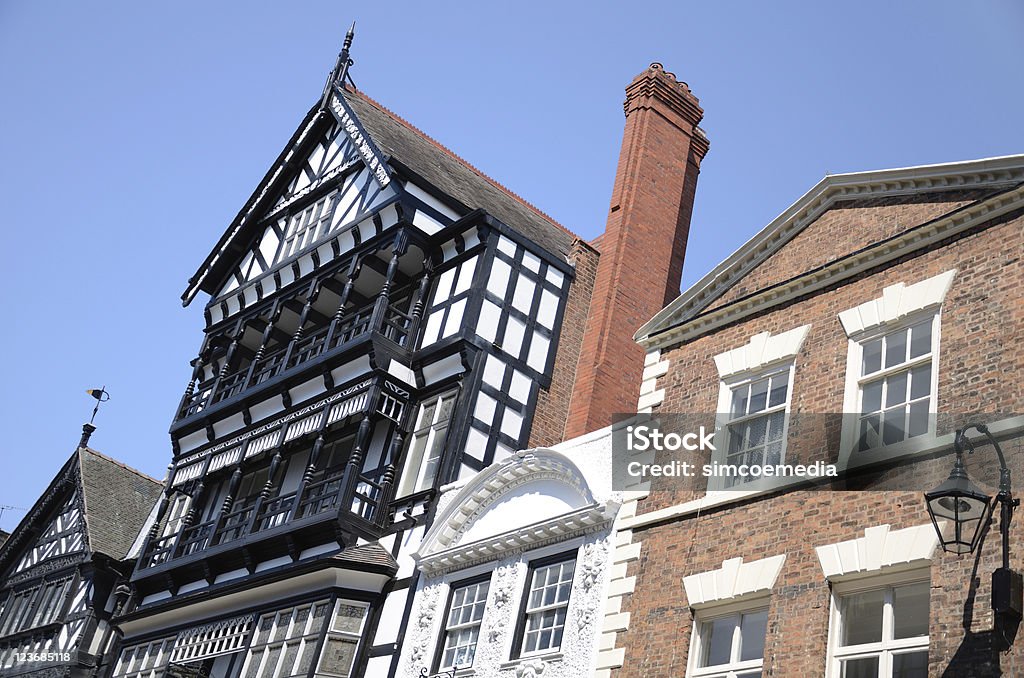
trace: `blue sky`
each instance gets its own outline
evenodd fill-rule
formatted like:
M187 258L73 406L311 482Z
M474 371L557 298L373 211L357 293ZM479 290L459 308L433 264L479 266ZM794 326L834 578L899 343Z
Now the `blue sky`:
M8 281L0 291L7 323L0 337L8 368L0 417L0 504L29 508L73 449L93 403L83 390L105 384L113 397L99 414L93 446L159 478L171 457L167 429L201 339L202 301L182 310L179 298L187 280L250 193L319 93L350 21L357 20L353 75L358 86L585 238L602 231L623 127L623 87L652 61L661 61L701 98L711 149L701 172L684 275L685 287L729 254L826 174L1024 153L1019 65L1024 62L1024 6L1014 2L700 3L401 3L82 3L37 1L0 3L0 195ZM24 513L4 511L0 528L11 530Z

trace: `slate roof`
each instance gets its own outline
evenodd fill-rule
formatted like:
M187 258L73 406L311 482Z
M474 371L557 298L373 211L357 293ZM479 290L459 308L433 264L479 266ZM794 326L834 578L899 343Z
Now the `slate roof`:
M398 564L394 557L378 543L373 542L364 545L348 547L340 552L330 556L330 560L338 562L351 569L361 569L361 565L381 568L393 575L398 569Z
M360 92L346 92L346 98L364 127L382 152L393 157L426 180L470 209L481 208L523 235L558 256L566 256L576 236L538 209L493 180L415 127Z
M81 473L83 497L90 550L104 554L118 560L125 558L162 491L162 483L117 461L88 448L78 450Z

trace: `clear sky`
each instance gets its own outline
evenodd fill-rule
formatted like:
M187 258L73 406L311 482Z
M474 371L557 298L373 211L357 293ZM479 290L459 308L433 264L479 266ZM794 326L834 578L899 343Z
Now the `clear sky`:
M93 404L83 390L104 384L113 396L99 414L92 446L160 478L171 456L167 430L201 339L203 297L184 311L178 300L187 280L230 222L320 92L350 21L357 20L353 73L356 85L582 236L593 237L603 230L623 125L623 87L653 60L686 81L701 101L711 147L700 176L684 276L688 287L827 174L1024 153L1024 88L1024 4L1012 1L804 3L400 2L89 3L0 0L0 198L7 280L0 292L5 316L0 341L7 364L0 414L0 504L29 508L73 449ZM9 509L0 519L0 528L11 530L25 513Z

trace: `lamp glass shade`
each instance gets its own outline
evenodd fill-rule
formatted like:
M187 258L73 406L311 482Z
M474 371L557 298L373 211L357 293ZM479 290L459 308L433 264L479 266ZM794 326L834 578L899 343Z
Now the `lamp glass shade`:
M991 512L991 497L971 482L964 474L959 474L955 468L950 478L931 491L925 494L927 508L944 550L959 554L972 553L978 545ZM952 525L952 531L945 535L938 521L946 521Z

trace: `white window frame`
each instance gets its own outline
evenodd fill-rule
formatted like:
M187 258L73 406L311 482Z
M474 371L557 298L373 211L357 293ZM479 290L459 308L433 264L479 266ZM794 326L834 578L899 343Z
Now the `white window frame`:
M481 641L479 633L482 628L482 622L487 610L487 603L490 591L490 578L485 578L474 581L453 584L450 588L448 606L442 629L443 638L440 648L437 671L468 668L472 666ZM480 587L486 587L483 598L484 606L480 613L479 617L465 622L450 623L455 608L454 604L456 595L460 590L474 589L473 607L479 602L479 595ZM468 664L446 663L445 657L451 647L450 642L454 634L476 628L477 636ZM465 603L459 607L466 607Z
M845 466L854 466L925 447L925 441L934 438L936 431L936 413L938 409L938 389L941 335L941 312L937 306L927 310L912 313L895 322L883 323L869 330L855 333L849 337L846 382L844 396L844 412L840 463ZM864 450L860 450L860 430L863 411L863 385L911 370L925 364L931 364L931 378L928 395L929 405L928 429L925 433L886 445L879 440L878 445ZM864 347L867 343L901 331L905 332L912 327L931 320L931 348L929 354L913 358L889 368L882 366L878 371L862 376ZM885 389L883 388L881 412L885 411ZM909 397L904 406L910 403Z
M334 190L328 194L308 204L300 211L288 215L283 226L277 253L272 266L282 262L306 250L316 243L320 242L329 231L334 212L334 201L338 190Z
M439 393L420 404L417 411L413 432L409 436L406 458L396 497L401 498L432 487L442 457L450 423L455 411L455 407L459 392L458 387ZM452 405L447 417L442 423L439 419L441 409L440 404L447 399L453 400ZM431 404L435 405L432 420L428 423L421 422L424 413ZM417 459L412 458L417 442L425 437L426 443ZM428 469L435 459L433 477L428 477Z
M172 636L160 639L127 647L122 650L117 663L111 675L112 678L153 678L164 675L164 670L169 663L175 637Z
M901 639L893 639L893 589L904 586L923 583L930 584L930 571L926 569L916 569L910 571L879 575L848 582L836 582L832 589L826 672L826 678L842 678L842 661L863 658L878 657L878 675L882 678L890 677L892 673L892 656L923 651L930 652L930 635ZM884 590L882 628L882 641L841 647L844 599L854 595L876 590ZM930 627L931 607L929 603L929 623Z
M688 659L687 678L743 678L747 676L758 675L763 669L763 651L760 659L740 661L741 643L740 632L742 616L756 613L769 611L769 600L765 596L754 599L712 606L700 609L694 615ZM730 659L729 663L703 667L699 667L706 640L703 633L705 624L718 620L737 616L737 622L733 628L733 637L731 643ZM767 628L763 644L767 645Z
M721 464L730 464L728 458L732 435L729 427L781 412L783 413L783 425L779 464L785 464L789 427L790 411L795 373L795 361L788 360L722 379L720 383L720 392L717 413L715 451L711 458ZM769 406L770 388L766 396L766 408L754 414L746 414L733 418L732 411L732 403L733 393L742 388L748 388L752 384L784 373L788 376L787 389L785 401L781 405ZM744 482L738 476L734 484L728 484L729 478L717 476L713 476L709 481L709 490L725 490L732 491L758 489L770 484L777 484L781 478L771 477L752 478Z
M522 604L522 612L518 621L521 625L522 631L517 650L516 658L523 658L558 653L566 642L566 631L570 621L569 609L572 599L572 594L579 563L579 552L574 550L555 560L539 564L531 562L527 570L527 575ZM572 574L569 580L569 593L565 600L545 605L531 606L530 599L534 590L534 583L537 573L556 566L560 567L572 561ZM565 609L565 617L562 627L562 635L559 644L528 651L525 649L530 631L529 626L531 618L553 611L557 613L558 609Z

